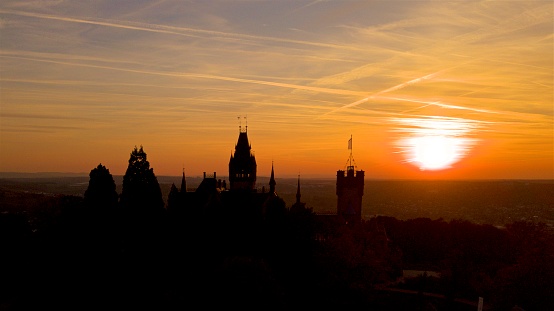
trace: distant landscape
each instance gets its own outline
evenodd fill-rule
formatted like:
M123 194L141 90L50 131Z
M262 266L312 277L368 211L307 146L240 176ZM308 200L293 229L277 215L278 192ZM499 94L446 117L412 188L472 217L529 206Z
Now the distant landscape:
M429 310L468 311L477 309L478 299L484 297L484 311L503 311L521 305L526 310L552 310L550 295L553 288L554 180L478 180L468 181L428 180L365 180L361 223L339 222L339 218L319 215L337 215L336 179L300 178L301 200L307 206L295 207L298 178L276 178L276 196L268 196L261 209L263 217L256 218L246 211L252 206L240 201L243 205L218 205L223 201L190 201L176 209L174 193L169 195L173 184L180 188L181 176L157 176L162 198L155 210L149 205L122 203L123 176L110 176L112 199L121 205L91 205L90 184L99 186L85 174L4 174L0 176L0 241L3 247L0 305L2 310L24 310L41 308L70 310L91 305L100 308L108 304L126 309L148 306L157 310L184 309L202 302L214 308L246 305L260 309L289 310L291 306L318 309L339 309L349 306L382 311L409 310ZM203 176L186 177L187 192L194 192L201 183ZM257 177L257 192L268 191L270 177Z
M459 219L467 220L477 224L491 224L499 226L522 220L546 223L548 227L554 228L554 180L473 180L469 181L453 180L436 180L432 181L414 180L378 180L366 179L363 200L363 218L368 219L376 215L391 216L402 220L420 218L442 219L446 220ZM3 210L16 211L27 207L39 198L60 195L83 196L88 185L89 177L84 173L67 174L63 173L0 173L0 203ZM300 178L301 200L317 214L336 214L335 179ZM278 195L284 199L288 207L296 201L297 178L276 178ZM172 183L179 187L182 176L157 176L165 201ZM186 177L188 191L194 191L203 178L199 176ZM257 182L258 191L262 191L262 187L268 187L269 177L258 177ZM118 193L121 191L122 175L113 175ZM221 180L226 180L227 176L221 176Z

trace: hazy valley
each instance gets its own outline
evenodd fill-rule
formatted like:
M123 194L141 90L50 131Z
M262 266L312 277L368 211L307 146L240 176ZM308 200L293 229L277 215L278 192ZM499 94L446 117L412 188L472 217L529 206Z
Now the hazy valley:
M433 181L413 180L375 180L367 179L365 183L363 201L363 218L368 219L375 215L391 216L400 219L428 218L435 219L442 218L446 220L461 219L481 224L503 225L521 220L544 222L550 227L554 229L554 180L523 180L455 181L437 180ZM66 195L83 196L88 185L89 177L81 175L72 176L51 174L13 174L1 173L0 178L0 202L3 210L15 211L32 207L43 199L58 195ZM300 178L301 200L317 214L336 214L335 179ZM284 199L288 207L296 201L297 178L276 178L278 195ZM172 183L179 187L182 176L158 176L164 200L166 200ZM200 184L202 177L192 176L186 178L188 191L193 191ZM257 182L258 191L262 191L262 187L268 188L269 177L258 177ZM114 175L118 193L121 189L122 176Z

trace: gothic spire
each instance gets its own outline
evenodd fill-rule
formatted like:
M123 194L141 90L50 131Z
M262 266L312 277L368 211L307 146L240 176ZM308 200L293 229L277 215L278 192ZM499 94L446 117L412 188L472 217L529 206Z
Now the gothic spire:
M270 191L268 191L272 194L275 194L275 186L276 184L274 176L274 170L273 161L272 163L272 167L270 180L269 184L270 186Z
M181 184L180 188L180 192L182 193L186 192L186 185L185 172L184 168L183 168Z

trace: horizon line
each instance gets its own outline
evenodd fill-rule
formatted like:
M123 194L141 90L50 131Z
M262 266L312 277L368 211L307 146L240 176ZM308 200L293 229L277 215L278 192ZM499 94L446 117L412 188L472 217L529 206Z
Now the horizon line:
M373 177L365 176L364 180L370 180L385 181L389 180L396 181L518 181L532 180L545 181L554 181L554 178L523 178L519 177L507 178L431 178L421 178L377 177ZM89 177L89 173L85 172L62 172L52 171L28 172L0 171L0 179L20 178L26 175L37 178L60 177ZM306 174L300 179L335 179L337 175L328 176L321 174ZM274 178L279 179L288 179L290 178L297 179L299 175L285 174L283 176ZM161 174L156 177L162 177L181 178L183 175L167 175ZM205 177L201 174L191 175L185 177L187 178L203 178ZM270 176L265 176L256 176L259 178L270 178ZM124 174L112 174L112 176L124 176ZM221 175L221 177L230 177L227 175ZM36 176L38 175L45 175L43 176Z

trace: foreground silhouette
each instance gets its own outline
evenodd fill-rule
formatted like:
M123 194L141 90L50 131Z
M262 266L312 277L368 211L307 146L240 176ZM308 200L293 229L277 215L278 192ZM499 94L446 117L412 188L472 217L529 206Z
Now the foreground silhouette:
M162 230L142 243L132 238L142 238L153 229L149 227L131 237L124 231L127 215L119 211L103 212L94 218L80 197L63 197L53 206L53 212L36 232L30 231L23 217L2 215L2 227L12 238L3 248L2 303L6 310L55 308L59 309L118 308L127 309L147 307L160 310L198 306L211 307L246 307L283 310L297 307L324 308L364 307L379 310L421 310L429 303L438 310L475 310L474 306L456 303L456 299L462 298L476 302L476 297L484 297L489 310L508 310L517 304L527 310L548 310L552 305L549 294L554 288L552 233L543 225L529 222L516 222L504 229L461 221L444 221L425 218L402 221L391 217L380 217L351 226L327 222L308 210L293 213L289 209L280 223L275 222L264 231L257 232L262 243L238 250L226 247L222 242L229 227L204 221L190 227L182 226L191 220L167 217L152 224ZM429 275L394 283L403 269L418 269L439 272L439 277ZM445 298L388 291L386 287L439 294ZM102 223L103 219L114 219L113 223Z
M142 148L135 148L131 153L121 195L117 196L113 179L107 168L100 164L90 172L89 185L83 196L59 196L40 203L41 216L30 219L26 213L0 213L2 248L0 302L3 310L72 309L142 309L169 310L191 308L227 308L285 310L305 308L391 310L475 310L478 297L485 297L485 310L508 310L517 305L526 310L554 310L550 295L554 290L554 235L544 223L518 221L501 228L464 221L421 218L402 220L391 217L377 217L347 225L334 217L316 214L298 199L289 207L276 193L274 179L263 194L218 191L226 187L213 176L193 193L187 192L184 177L180 191L173 185L165 207L158 182ZM401 278L406 270L430 271L414 278Z

